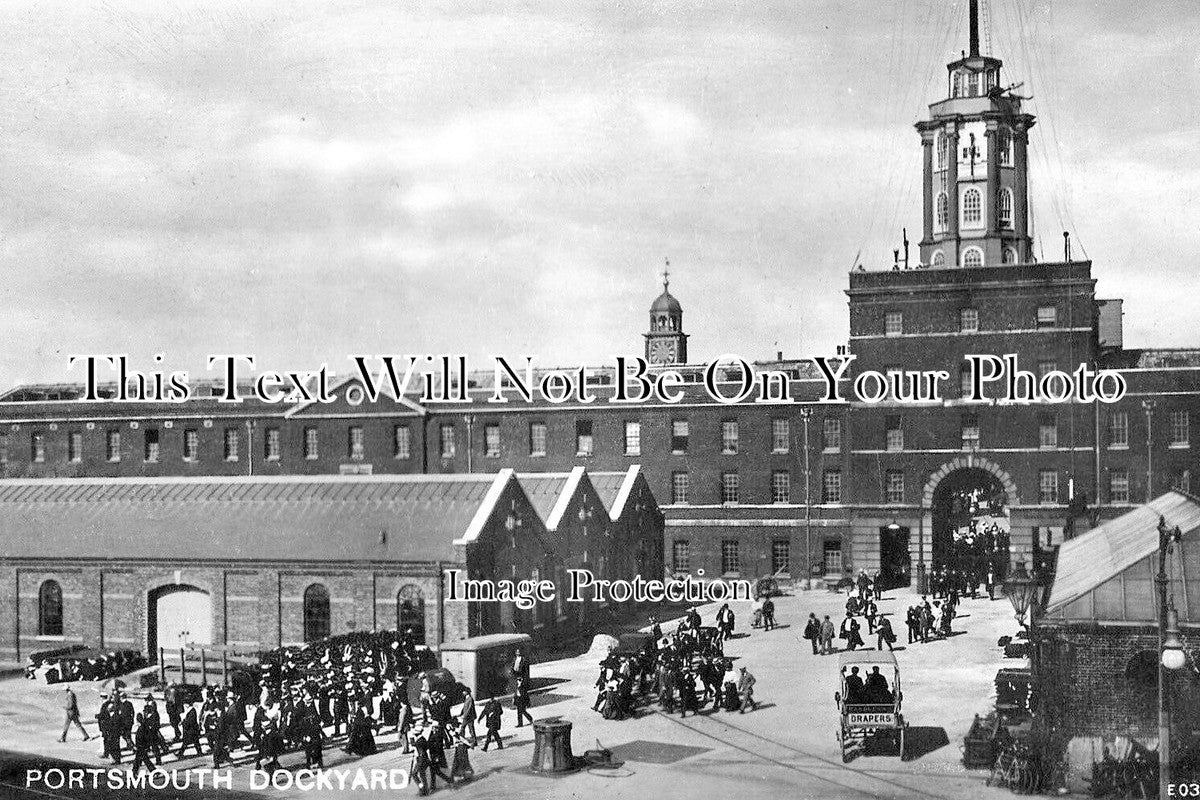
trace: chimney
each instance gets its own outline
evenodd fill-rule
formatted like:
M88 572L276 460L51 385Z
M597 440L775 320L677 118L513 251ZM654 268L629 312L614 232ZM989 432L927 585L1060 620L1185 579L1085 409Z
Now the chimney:
M969 7L969 52L971 57L975 57L979 56L979 15L978 0L970 0Z
M783 351L779 350L781 351L777 351L777 361L782 362L783 360Z

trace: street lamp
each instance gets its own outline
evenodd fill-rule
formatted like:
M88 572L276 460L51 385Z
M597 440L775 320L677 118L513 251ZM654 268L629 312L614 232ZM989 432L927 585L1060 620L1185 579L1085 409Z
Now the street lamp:
M1024 562L1018 562L1015 568L1004 584L1004 591L1012 603L1017 621L1022 627L1026 627L1024 620L1024 616L1031 606L1039 589L1038 582L1027 573Z
M805 567L804 586L806 590L811 588L812 574L811 553L811 493L809 425L813 412L812 406L802 406L799 413L803 422L804 436L803 446L804 452L805 498L805 530L806 534L805 547Z
M1167 559L1173 548L1174 544L1181 541L1182 533L1179 527L1169 528L1161 515L1157 528L1159 536L1159 569L1155 579L1159 608L1159 643L1160 663L1158 679L1159 752L1159 798L1168 797L1171 788L1170 711L1167 683L1171 670L1180 669L1186 660L1178 627L1177 614L1170 594L1169 581L1166 569ZM1152 407L1147 407L1148 422Z

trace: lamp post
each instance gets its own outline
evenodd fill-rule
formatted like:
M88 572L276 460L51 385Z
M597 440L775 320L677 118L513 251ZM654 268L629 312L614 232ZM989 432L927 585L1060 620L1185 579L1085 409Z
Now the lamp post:
M809 431L810 423L813 412L811 406L803 406L800 410L800 414L803 424L803 442L805 486L805 531L806 535L805 544L805 569L804 586L806 590L810 588L812 579L811 548L811 495Z
M1153 497L1152 492L1152 466L1153 462L1152 455L1152 423L1156 402L1154 399L1145 399L1142 403L1146 418L1146 497L1145 502L1150 503Z
M1159 666L1158 684L1159 762L1159 797L1167 798L1171 782L1171 762L1170 739L1171 718L1167 682L1171 671L1181 669L1186 661L1178 626L1177 614L1170 591L1169 580L1166 569L1167 559L1175 543L1180 542L1182 535L1180 527L1169 528L1161 515L1157 528L1159 536L1159 569L1155 579L1158 600Z
M1030 610L1035 596L1039 588L1037 581L1027 573L1024 562L1018 562L1016 566L1004 584L1004 591L1010 600L1014 609L1016 621L1023 627L1032 627L1033 613L1030 614L1030 625L1026 626L1024 619L1026 612Z

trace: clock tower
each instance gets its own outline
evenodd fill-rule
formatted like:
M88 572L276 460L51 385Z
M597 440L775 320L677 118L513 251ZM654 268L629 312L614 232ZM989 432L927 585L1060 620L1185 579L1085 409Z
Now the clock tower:
M654 301L650 309L650 330L645 335L645 357L651 365L661 366L687 363L687 335L682 332L682 308L678 300L669 293L669 271L664 269L663 278L664 291Z

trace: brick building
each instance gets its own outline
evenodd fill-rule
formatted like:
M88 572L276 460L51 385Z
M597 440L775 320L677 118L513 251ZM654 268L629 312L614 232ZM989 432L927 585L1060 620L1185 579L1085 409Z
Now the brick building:
M1171 672L1168 693L1175 734L1187 741L1200 726L1200 673L1194 655L1200 639L1195 627L1200 586L1200 499L1173 490L1061 546L1057 571L1045 612L1035 619L1033 668L1038 682L1041 720L1059 748L1074 740L1097 744L1123 734L1152 746L1158 735L1159 607L1154 581L1159 568L1159 520L1180 528L1183 537L1167 558L1168 590L1176 607L1187 657L1183 669ZM1086 765L1101 755L1100 746L1075 747ZM1177 757L1186 748L1179 745L1173 751Z
M138 649L156 658L158 647L215 643L262 649L355 630L412 628L419 639L435 647L442 642L518 628L539 637L560 633L578 623L559 605L520 610L511 603L471 603L446 600L445 570L458 569L475 580L550 578L565 592L563 562L541 514L510 469L488 475L21 479L0 482L0 604L5 622L0 631L0 658L11 659L69 644ZM582 470L554 486L536 486L537 502L551 507L596 509L589 533L610 548L640 552L650 543L661 543L661 516L635 468L622 476L600 476L605 487L617 486L612 516ZM603 565L605 578L632 578L624 561Z

